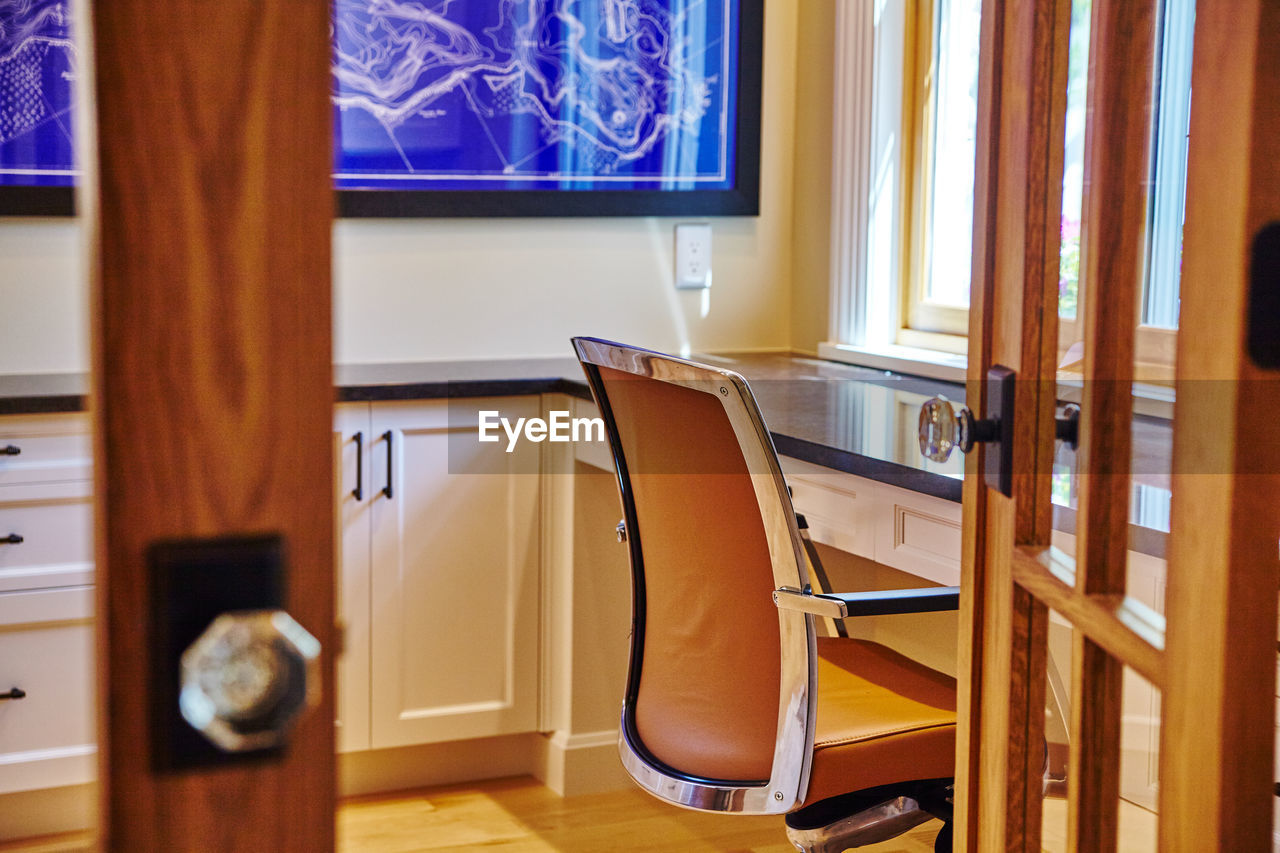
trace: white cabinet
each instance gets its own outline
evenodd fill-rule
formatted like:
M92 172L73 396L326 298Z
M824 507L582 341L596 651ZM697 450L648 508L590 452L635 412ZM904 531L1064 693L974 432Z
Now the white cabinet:
M793 493L793 505L807 519L813 540L946 586L959 584L961 564L961 504L912 491L783 456L779 460Z
M341 465L338 501L341 530L340 615L346 626L346 652L339 671L340 749L389 747L533 731L537 722L539 569L539 445L523 440L507 453L507 442L477 442L478 411L495 409L512 422L541 415L538 396L340 405L334 443ZM362 435L363 465L357 459L356 432ZM355 492L357 467L364 473L358 500Z
M370 520L372 501L369 489L368 453L371 440L370 403L351 403L336 406L333 439L335 462L335 520L337 525L335 579L337 588L335 603L341 628L342 648L336 662L337 694L337 748L341 752L369 749L370 673Z
M9 698L0 699L0 794L88 782L95 778L95 724L94 720L92 515L90 446L87 420L81 415L10 416L0 420L0 694Z

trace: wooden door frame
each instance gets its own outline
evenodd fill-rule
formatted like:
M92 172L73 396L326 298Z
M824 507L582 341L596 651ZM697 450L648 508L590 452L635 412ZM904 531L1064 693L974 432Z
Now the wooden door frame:
M1174 497L1165 621L1125 596L1135 308L1143 263L1154 0L1094 0L1083 261L1094 286L1086 297L1086 383L1079 448L1082 535L1075 562L1049 548L1058 224L1068 2L984 2L979 108L969 403L984 412L985 369L998 362L1019 371L1013 500L989 490L982 482L985 450L966 459L956 837L959 850L1040 849L1038 746L1041 742L1046 607L1056 608L1075 628L1069 828L1070 849L1114 850L1117 830L1121 675L1126 664L1163 690L1159 834L1161 850L1265 849L1270 846L1277 612L1280 468L1267 457L1280 445L1274 375L1250 363L1245 354L1248 267L1253 234L1280 214L1280 125L1273 94L1280 89L1280 7L1265 0L1200 0L1197 11L1177 403L1174 425Z
M1182 329L1178 342L1172 515L1166 605L1168 624L1161 746L1160 799L1160 839L1161 850L1202 850L1206 839L1216 839L1223 850L1271 850L1277 615L1280 467L1272 458L1280 442L1276 397L1278 373L1258 368L1245 355L1247 281L1253 237L1266 222L1280 220L1280 117L1275 100L1280 87L1280 4L1266 0L1200 0L1197 5L1183 266Z
M90 56L97 122L96 157L87 158L83 205L93 238L91 295L98 609L99 736L102 847L109 850L326 850L334 847L333 518L330 234L332 205L329 5L311 0L112 0L79 7L91 24ZM150 734L153 639L147 549L156 540L233 534L279 533L285 543L285 607L322 645L323 700L297 724L282 756L212 769L156 770Z
M1051 525L1049 468L1053 447L1057 330L1057 281L1070 1L985 0L982 12L973 254L967 403L974 412L986 412L986 370L997 363L1017 370L1013 499L988 489L982 479L988 450L981 445L965 459L960 635L955 842L958 850L1006 850L1039 848L1043 713L1027 713L1044 705L1048 609L1013 583L1013 545L1048 545Z

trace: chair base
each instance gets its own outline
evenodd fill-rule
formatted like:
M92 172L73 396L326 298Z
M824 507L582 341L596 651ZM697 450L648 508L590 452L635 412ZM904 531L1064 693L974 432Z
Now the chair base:
M948 828L951 819L950 792L952 779L931 782L892 786L854 793L824 800L786 815L787 837L800 853L840 853L849 849L890 840L936 817L943 819ZM950 850L949 837L942 849Z

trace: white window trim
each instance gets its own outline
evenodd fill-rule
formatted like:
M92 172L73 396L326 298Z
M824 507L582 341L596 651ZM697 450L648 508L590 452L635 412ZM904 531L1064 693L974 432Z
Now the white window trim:
M964 382L967 365L966 355L895 343L881 331L891 326L895 335L900 324L900 288L873 298L868 289L870 206L875 120L874 103L877 18L883 10L883 0L875 2L844 2L837 4L836 14L833 131L829 341L818 345L820 358L943 380Z
M867 318L866 265L872 112L872 85L874 62L874 2L842 2L837 4L836 19L833 120L831 270L832 282L829 336L832 342L865 341Z
M1177 325L1177 298L1180 276L1180 246L1182 241L1190 102L1191 66L1195 3L1191 2L1166 2L1161 4L1162 45L1158 68L1161 76L1156 113L1158 121L1153 142L1155 164L1148 252L1148 266L1140 315L1150 328L1174 329Z

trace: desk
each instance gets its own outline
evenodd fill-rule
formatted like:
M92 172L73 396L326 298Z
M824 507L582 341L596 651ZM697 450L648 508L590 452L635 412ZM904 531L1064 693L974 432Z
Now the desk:
M915 435L919 404L937 392L962 403L964 386L781 354L700 357L746 376L758 398L800 510L808 516L815 539L838 550L920 578L919 583L957 584L960 578L961 459L939 466L920 457ZM618 507L609 476L565 477L580 463L608 472L613 467L605 446L597 444L543 446L539 505L540 531L530 547L537 549L540 641L530 644L540 650L538 724L525 736L548 756L542 764L503 765L503 773L535 772L562 791L585 792L606 784L616 763L616 700L625 660L626 624L608 616L627 607L626 555L612 543ZM546 410L572 408L578 416L593 415L588 389L575 359L563 358L336 366L335 403L526 397ZM0 416L82 412L87 381L79 374L0 376ZM1162 598L1163 560L1153 558L1141 597L1156 605ZM1059 511L1055 541L1069 549L1071 513ZM1145 439L1152 447L1168 441L1168 428L1154 423ZM72 583L88 588L92 566L86 562ZM492 519L478 518L476 535L494 536ZM82 435L88 427L81 417L64 429ZM475 755L460 751L466 767L477 767ZM502 761L526 753L502 749ZM546 730L558 733L547 746L541 739ZM929 636L942 643L949 634L936 630ZM88 486L78 498L88 507Z
M705 362L741 373L749 379L780 456L818 468L789 465L789 473L806 480L834 471L902 491L902 498L931 497L958 504L961 496L962 461L958 455L945 464L929 462L920 455L916 438L916 421L920 404L937 393L963 404L965 386L786 354L697 355ZM334 366L335 397L338 402L563 394L579 401L591 398L575 358L469 360ZM1170 422L1145 416L1135 418L1135 518L1130 533L1132 551L1163 559L1168 506L1160 507L1161 486L1167 476L1171 439ZM0 415L81 411L88 380L78 373L35 375L0 375ZM1055 507L1054 528L1066 534L1074 534L1075 518L1068 499L1067 505ZM880 487L850 480L841 488L838 480L828 482L835 489L871 494ZM1074 466L1074 453L1060 446L1056 465L1065 473ZM924 501L931 514L951 517L942 505ZM858 515L842 515L830 520L851 526ZM950 547L949 533L940 546Z

